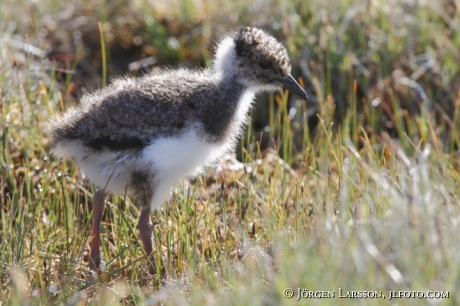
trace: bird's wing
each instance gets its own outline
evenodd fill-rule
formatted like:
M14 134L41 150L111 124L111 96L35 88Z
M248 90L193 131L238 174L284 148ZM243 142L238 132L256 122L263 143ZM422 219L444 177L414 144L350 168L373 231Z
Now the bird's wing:
M73 122L69 138L80 139L85 145L97 150L107 149L118 151L145 147L155 139L162 136L173 136L179 133L185 126L190 115L186 105L177 96L174 100L163 95L157 96L147 92L129 89L121 90L111 94L91 97L94 101L84 103L84 109L78 119Z

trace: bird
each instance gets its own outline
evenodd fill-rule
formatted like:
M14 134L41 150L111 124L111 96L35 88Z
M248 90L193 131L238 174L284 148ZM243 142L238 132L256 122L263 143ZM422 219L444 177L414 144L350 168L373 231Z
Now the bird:
M283 87L308 102L308 95L291 74L291 63L286 48L269 33L254 27L238 27L217 41L214 59L210 68L178 69L168 68L136 78L122 77L114 80L110 85L83 96L79 104L51 117L48 124L47 134L51 154L58 158L73 160L90 180L99 188L93 195L92 204L93 213L92 217L90 247L90 269L99 272L101 267L100 230L106 199L109 194L127 194L140 210L138 225L139 236L149 263L148 273L155 276L156 270L153 252L151 212L159 207L165 199L176 181L199 174L203 168L216 162L227 152L234 150L238 138L242 135L255 94L262 91L274 91Z

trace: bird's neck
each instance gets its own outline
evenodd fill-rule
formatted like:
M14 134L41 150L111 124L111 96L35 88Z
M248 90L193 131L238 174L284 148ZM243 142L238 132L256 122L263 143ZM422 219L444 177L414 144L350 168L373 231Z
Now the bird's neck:
M217 50L213 63L213 67L216 74L221 78L230 78L237 75L238 67L237 62L237 58L235 50L235 43L231 37L225 37L218 43Z
M248 82L240 75L239 64L239 60L236 54L235 47L235 43L232 37L226 37L221 40L217 46L217 50L214 61L213 68L214 72L216 75L217 79L223 83L230 82L234 82L238 83L243 86L247 86Z
M252 92L244 85L237 81L236 77L217 75L215 81L215 89L214 96L205 102L207 111L202 111L202 121L204 125L204 129L208 137L208 142L228 143L238 135L242 129L243 125L246 121L248 111L254 96Z
M207 102L214 105L208 109L214 109L214 112L206 112L204 121L205 130L210 137L210 141L215 142L224 142L234 138L239 135L246 121L248 112L254 96L255 91L248 87L246 82L238 75L238 60L236 55L234 41L230 36L220 41L216 54L213 67L214 79L216 87L215 97Z
M249 93L251 96L255 95L253 91L238 80L237 76L230 76L226 75L225 77L220 77L217 82L217 92L218 98L215 102L219 104L219 109L224 110L230 116L238 115L239 109L243 108L246 112L250 106L245 104L245 98Z
M228 36L223 38L217 45L217 50L213 64L213 68L217 82L218 91L220 98L220 103L223 102L230 111L235 112L243 97L249 89L247 87L247 83L239 75L238 58L235 49L235 43L232 37Z

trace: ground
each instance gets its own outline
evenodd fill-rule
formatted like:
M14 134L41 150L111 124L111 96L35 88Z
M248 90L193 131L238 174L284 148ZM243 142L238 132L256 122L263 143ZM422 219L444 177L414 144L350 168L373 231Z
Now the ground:
M196 1L151 2L93 1L63 3L47 0L37 2L4 0L0 6L0 147L0 304L23 305L81 304L138 305L338 305L383 305L458 304L460 229L459 145L460 139L459 1L250 1L212 3ZM238 25L258 26L274 34L289 49L294 74L317 104L304 104L286 91L259 97L250 125L236 152L195 178L179 182L163 205L153 216L155 227L155 249L159 263L169 271L168 280L149 279L136 227L139 211L126 196L111 196L103 221L102 248L107 270L95 275L88 270L89 231L94 187L71 161L58 161L49 155L44 131L48 117L77 103L82 94L108 83L114 75L137 75L165 66L206 66L213 52L212 41ZM100 44L103 31L105 52Z

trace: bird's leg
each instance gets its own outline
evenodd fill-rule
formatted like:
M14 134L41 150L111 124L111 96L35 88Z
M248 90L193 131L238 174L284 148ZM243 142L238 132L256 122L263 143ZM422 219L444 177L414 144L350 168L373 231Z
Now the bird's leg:
M153 252L152 236L153 232L153 226L151 221L150 210L149 206L143 208L139 219L138 226L139 231L141 240L143 244L144 250L148 257L149 263L149 274L154 275L156 274L156 269L155 260Z
M95 270L100 269L101 258L100 247L100 229L103 215L105 207L105 201L107 194L104 189L98 189L93 197L93 213L91 231L90 251L90 255L91 259L90 266L91 270Z

